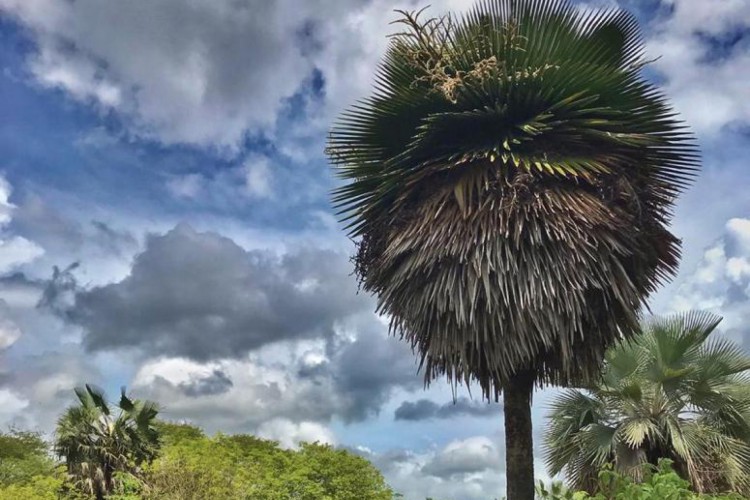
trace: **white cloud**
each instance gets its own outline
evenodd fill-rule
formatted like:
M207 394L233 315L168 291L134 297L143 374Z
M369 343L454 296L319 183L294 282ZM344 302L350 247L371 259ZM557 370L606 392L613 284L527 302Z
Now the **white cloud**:
M474 436L468 438L452 441L442 447L438 447L418 452L406 450L392 450L381 453L374 453L362 446L354 450L377 465L384 474L389 485L408 499L421 499L426 497L468 500L482 500L499 497L505 490L504 462L502 444L499 436Z
M4 177L0 176L0 228L5 226L12 220L12 214L16 207L9 200L12 190L11 186Z
M33 30L38 48L29 61L29 71L40 85L63 90L75 99L94 102L103 108L116 110L132 120L134 131L140 135L165 141L234 148L241 142L246 130L272 126L283 99L291 96L312 69L312 63L304 57L294 35L301 29L301 17L291 5L263 1L244 3L228 0L204 2L134 0L127 2L92 0L64 2L1 0L0 8Z
M496 444L487 437L481 436L467 439L453 441L447 445L428 462L422 467L422 472L437 477L448 479L458 476L477 474L489 469L499 469L503 464L500 452Z
M5 425L14 423L20 413L26 409L29 405L29 401L19 396L10 390L4 388L0 388L0 424Z
M8 316L9 312L5 302L0 298L0 351L8 348L14 344L21 336L21 331L17 324Z
M165 419L192 421L211 432L221 430L225 432L270 432L284 427L283 421L296 424L296 435L303 436L306 431L324 428L332 421L363 421L377 413L395 388L417 388L421 381L414 373L410 355L393 339L384 339L380 332L359 332L357 341L341 337L333 341L313 340L286 342L265 346L240 359L219 359L205 363L172 357L160 357L144 362L138 369L131 384L136 396L157 401L163 406ZM313 423L321 427L306 425Z
M273 197L273 167L269 158L260 154L252 154L238 166L205 174L201 173L191 173L169 177L166 182L167 191L176 198L211 204L215 206L237 208L245 206L249 201Z
M277 133L287 139L282 149L301 158L308 156L310 137L318 141L333 115L369 89L376 63L386 45L385 35L392 31L393 8L409 8L416 3L409 0L366 1L314 0L307 2L288 0L275 2L220 0L201 2L179 0L153 1L78 0L72 3L47 0L0 0L0 12L8 13L32 31L38 50L30 56L28 67L33 78L43 86L62 90L73 98L116 111L128 119L135 134L169 143L190 143L235 152L249 132L273 132L280 111L289 111L287 99L307 86L314 68L321 70L325 84L324 106L313 106L303 123L287 124ZM443 0L436 3L435 12L471 6L471 0ZM319 143L314 148L317 155L321 154Z
M21 265L32 261L44 254L44 250L33 242L18 236L13 236L0 239L0 273L5 273Z
M244 165L245 177L245 186L247 194L251 197L260 198L267 198L271 196L272 192L272 173L269 164L268 158L260 156L256 156L245 161Z
M75 401L74 388L84 383L96 383L102 381L101 373L98 369L96 358L83 353L74 345L54 345L60 332L53 332L54 336L46 341L45 350L36 345L32 347L36 353L22 358L8 359L7 366L4 361L0 365L5 372L0 371L2 382L0 386L0 414L3 410L2 395L3 391L23 396L12 398L10 407L15 407L15 422L21 427L27 429L37 429L47 432L52 430L60 413ZM22 412L19 408L19 399L27 402ZM19 344L32 336L28 335L19 339Z
M734 340L750 345L750 331L747 326L750 322L750 219L734 218L727 221L720 239L706 249L700 262L694 271L683 279L677 289L671 304L673 311L681 311L693 309L712 310L725 318L721 326Z
M83 101L91 101L107 108L116 108L122 104L122 91L116 84L108 80L94 62L73 52L57 46L49 41L47 45L40 45L40 50L34 59L30 61L30 70L44 87L65 89L75 99Z
M207 363L199 363L178 358L160 358L146 363L138 370L131 385L137 396L160 402L164 409L163 413L166 418L177 420L188 420L205 427L211 432L218 430L229 432L255 432L263 424L278 418L299 423L306 421L326 421L340 408L335 389L330 383L318 384L297 378L292 365L267 366L255 359L235 360L224 360ZM192 382L206 377L218 369L231 380L232 385L219 392L193 397L186 396L186 387Z
M178 198L184 198L193 199L198 197L205 188L205 179L199 174L189 174L170 178L167 182L167 188L170 193Z
M4 177L0 176L0 274L6 273L22 265L33 261L44 254L44 250L34 242L22 237L8 234L7 227L12 220L15 211L17 207L9 201L13 189Z
M336 440L331 430L324 426L314 422L302 422L296 423L282 418L265 422L258 427L257 434L259 437L276 441L284 448L297 448L301 442L306 442L311 443L316 441L322 444L335 444Z
M290 0L276 2L219 0L212 2L150 1L79 0L75 2L0 0L0 10L9 13L33 31L39 49L29 59L29 71L40 85L64 90L73 98L117 111L129 119L133 133L168 143L188 143L236 151L248 133L265 132L280 140L281 150L299 160L319 154L321 137L334 115L370 90L377 61L387 45L385 35L393 31L394 8L414 8L418 2L402 0L365 1L317 0L302 3ZM653 66L667 78L667 91L688 122L702 135L713 135L725 125L750 121L750 53L742 42L725 57L714 57L704 37L719 37L750 27L750 3L743 0L708 2L701 0L663 0L671 12L654 20L648 42L649 55L663 55ZM299 92L306 96L308 109L303 119L278 124L279 112L290 112L287 99ZM321 72L325 87L321 104L305 94L314 68ZM443 0L433 3L432 12L461 11L473 4L473 0ZM612 6L612 1L596 1L589 4Z
M724 126L736 123L745 124L750 122L750 69L750 48L746 42L739 42L726 54L716 54L706 41L707 37L721 38L750 28L750 2L743 0L724 0L716 2L709 2L702 0L665 0L664 4L670 7L672 13L655 24L648 42L648 51L651 56L662 56L653 66L667 78L666 91L687 123L703 137L716 136Z

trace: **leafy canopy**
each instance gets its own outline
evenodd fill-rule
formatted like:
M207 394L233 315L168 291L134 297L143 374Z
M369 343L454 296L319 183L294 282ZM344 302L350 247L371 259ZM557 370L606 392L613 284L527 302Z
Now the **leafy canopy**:
M0 485L25 484L32 482L35 476L52 474L55 464L50 455L48 445L39 433L12 429L7 432L0 432Z

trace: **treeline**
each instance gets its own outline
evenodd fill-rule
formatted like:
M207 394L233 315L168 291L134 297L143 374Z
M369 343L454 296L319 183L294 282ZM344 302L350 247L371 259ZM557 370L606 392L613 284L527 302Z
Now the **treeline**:
M86 500L100 498L111 500L195 500L218 499L391 500L394 495L377 469L365 459L346 451L319 444L304 444L296 451L282 449L274 442L247 435L224 435L206 436L202 430L191 425L154 422L159 438L159 448L152 461L136 465L133 461L124 469L112 471L111 480L106 477L103 464L89 463L75 467L55 460L52 447L37 433L13 430L0 434L0 500ZM106 490L95 485L98 479L105 486Z

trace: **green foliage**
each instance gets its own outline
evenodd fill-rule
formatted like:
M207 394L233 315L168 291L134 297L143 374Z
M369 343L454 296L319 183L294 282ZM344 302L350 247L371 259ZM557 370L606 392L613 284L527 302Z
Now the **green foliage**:
M38 434L18 431L0 434L0 464L0 468L16 472L4 476L7 480L0 484L0 500L92 500L96 494L109 500L201 500L217 498L232 500L391 500L398 497L388 487L379 471L362 457L321 444L302 444L298 451L281 449L276 442L260 439L250 435L222 435L207 437L202 430L191 425L158 422L153 425L161 435L162 446L157 456L151 463L143 462L141 469L113 471L110 489L106 492L93 492L79 481L70 481L64 465L56 466L49 456L47 445ZM8 458L27 465L20 473L9 465Z
M196 440L205 436L204 432L199 428L189 424L160 421L156 421L154 425L160 437L161 442L165 445L170 445L187 440Z
M537 497L541 500L743 500L743 497L735 493L716 495L708 495L696 493L690 488L690 483L679 476L672 467L672 462L667 459L661 459L656 467L650 464L642 465L642 481L637 482L629 475L623 475L614 470L610 465L605 466L599 471L595 488L593 494L585 491L574 491L567 489L559 482L554 483L547 488L541 481L537 487Z
M303 444L301 450L293 457L297 468L304 468L304 477L306 482L316 487L318 496L308 497L335 500L388 500L392 499L392 494L379 471L363 458L352 454L344 450L336 450L329 446L316 444Z
M52 473L55 465L49 453L48 445L39 433L12 429L6 433L0 432L0 485L24 485L32 482L38 476L45 476Z
M7 484L0 487L0 500L58 500L63 489L64 475L59 473L52 475L40 475L30 478L23 483ZM66 500L76 498L65 496Z
M367 460L344 451L317 444L304 444L299 451L282 450L274 442L262 440L248 435L225 436L220 434L214 437L199 436L184 427L172 427L173 437L165 437L165 445L160 456L145 469L143 499L196 500L208 498L275 500L280 499L325 500L391 500L392 493L377 470ZM183 439L173 439L180 435Z
M547 466L551 474L565 472L572 487L592 491L599 471L606 463L612 463L618 472L638 481L645 463L656 464L659 458L671 458L677 473L689 480L696 491L711 492L730 490L750 494L750 374L750 357L727 339L710 337L722 318L709 314L691 313L651 321L643 325L642 331L631 341L612 348L608 353L600 382L585 390L569 390L553 401L550 424L545 437Z
M68 409L59 419L56 430L55 452L64 459L69 474L81 490L101 498L115 489L118 472L138 473L140 466L154 458L159 447L158 430L153 426L158 410L154 402L131 400L123 390L117 407L119 411L115 415L101 390L87 386L75 390L79 404Z

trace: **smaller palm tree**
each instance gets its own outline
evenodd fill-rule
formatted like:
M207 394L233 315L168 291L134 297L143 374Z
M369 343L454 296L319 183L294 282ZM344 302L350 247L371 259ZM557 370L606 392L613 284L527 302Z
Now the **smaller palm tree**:
M660 458L671 458L678 473L690 481L697 491L725 491L750 492L750 376L750 358L735 344L719 336L709 338L722 319L712 314L695 312L654 320L645 324L635 339L608 350L601 380L597 385L584 389L566 391L552 403L549 426L545 436L547 468L551 474L565 473L573 488L593 490L600 468L609 462L620 472L639 480L645 464L657 464Z
M123 387L118 407L120 412L114 415L102 391L87 384L83 387L74 389L80 404L70 407L60 418L56 428L55 451L66 463L68 472L83 491L102 499L115 488L115 472L137 473L141 464L152 461L159 447L159 435L154 423L159 410L154 402L129 399Z

